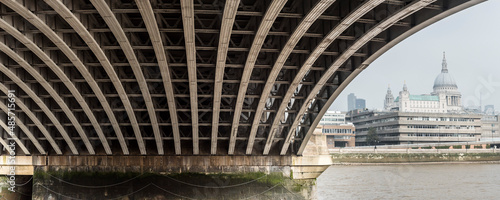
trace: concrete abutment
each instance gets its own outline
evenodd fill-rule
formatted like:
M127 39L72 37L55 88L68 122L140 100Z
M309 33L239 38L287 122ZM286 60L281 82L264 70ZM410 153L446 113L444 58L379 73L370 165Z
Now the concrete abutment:
M296 156L94 156L79 156L17 156L17 160L22 161L15 164L18 175L33 175L32 188L32 199L108 199L112 198L125 199L244 199L260 199L264 197L268 199L315 199L316 188L315 179L331 164L323 160L328 157ZM7 162L3 162L0 169L5 170L10 167Z

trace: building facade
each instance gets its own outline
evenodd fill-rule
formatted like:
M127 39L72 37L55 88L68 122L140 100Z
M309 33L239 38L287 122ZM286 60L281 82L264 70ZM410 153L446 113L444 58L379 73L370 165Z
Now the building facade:
M320 125L322 130L322 134L326 136L327 145L328 149L332 149L344 147L354 147L355 145L355 126L352 124L341 124L339 125Z
M331 149L343 147L355 147L355 128L352 123L346 124L346 114L339 111L328 111L322 118L317 128L322 130L321 132L326 138L328 149Z
M388 88L384 102L384 112L369 111L361 112L351 112L350 119L355 126L357 131L356 138L356 145L366 145L373 141L367 141L368 129L374 128L377 134L379 144L399 144L422 143L474 141L479 141L482 135L491 135L493 130L486 128L489 132L483 133L482 128L486 126L491 127L493 122L485 125L481 122L482 114L476 113L466 112L463 108L461 100L461 94L455 81L449 72L444 52L443 55L441 72L435 79L432 92L428 94L415 95L411 94L405 82L402 90L395 99L390 88Z
M482 122L482 129L481 140L500 140L500 126L499 116L497 115L492 115L484 114L481 120Z
M461 99L461 94L458 90L458 87L454 79L451 75L448 70L446 59L443 52L443 57L441 73L435 79L433 88L433 92L429 94L415 95L411 95L405 82L403 90L399 92L399 96L395 99L390 88L388 88L384 103L384 109L387 111L416 112L425 113L451 113L449 112L458 113L463 112L463 109Z
M319 123L319 125L336 125L345 124L345 120L346 114L339 111L327 111L323 117L321 119Z
M482 115L478 114L440 113L426 113L404 112L382 112L366 111L349 116L349 120L351 120L356 128L356 146L361 145L367 145L367 136L369 128L375 128L379 140L379 144L384 145L424 143L455 142L479 141L482 133L482 124L481 119Z

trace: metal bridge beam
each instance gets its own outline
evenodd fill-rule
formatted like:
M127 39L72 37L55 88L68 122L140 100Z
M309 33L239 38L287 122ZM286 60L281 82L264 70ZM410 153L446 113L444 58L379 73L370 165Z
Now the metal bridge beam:
M40 107L56 126L70 148L73 154L79 154L79 153L69 135L61 124L59 120L51 111L47 104L39 98L37 94L13 72L8 69L4 64L0 64L0 71L10 79L16 83L18 87L25 91L36 104ZM87 137L83 129L74 115L61 97L60 98L55 90L51 89L49 84L46 82L40 82L40 83L54 99L68 117L82 139L90 154L95 154L94 149ZM0 45L0 49L7 48ZM31 66L26 66L26 68L31 68ZM23 61L15 60L19 62Z
M217 54L216 73L215 71L214 96L213 111L212 124L212 129L211 154L216 154L217 148L217 143L219 120L220 109L222 90L222 85L224 77L224 71L226 63L228 48L234 21L235 20L240 0L234 0L232 1L226 1L222 18Z
M269 32L271 27L281 10L284 6L288 0L274 0L270 5L264 16L255 36L250 50L248 54L241 80L238 92L234 114L233 116L230 139L228 154L230 155L234 154L234 151L239 124L243 107L243 103L245 98L247 89L250 81L250 78L260 51L265 40L265 39ZM250 137L249 141L253 139Z
M37 149L42 155L46 154L46 152L39 142L38 140L28 128L21 120L19 117L20 116L16 116L15 122L16 124L25 134L34 145ZM8 107L4 103L0 101L0 109L8 115L9 111ZM18 104L18 102L15 103Z
M455 13L477 4L482 2L486 0L473 0L461 4L443 12L413 27L409 30L400 35L389 42L376 52L374 53L368 58L348 76L329 98L319 112L317 116L323 116L333 102L355 77L365 69L367 68L369 64L388 50L403 40L420 30L442 19ZM302 155L303 152L308 141L314 130L314 128L309 128L306 133L297 153L298 155ZM282 155L286 154L290 144L291 138L290 132L282 147L281 153ZM316 127L321 119L321 117L316 117L312 123L311 122L311 127ZM428 5L423 8L427 8L431 5ZM298 115L297 119L298 118L303 115Z
M35 124L40 130L45 137L49 142L53 148L56 153L60 155L62 154L62 152L57 144L51 135L40 121L32 111L17 97L15 97L16 103L16 104ZM8 90L10 90L2 83L0 83L0 91L1 91L6 95L8 94ZM59 124L56 119L53 123L57 126L58 131L62 128L56 125ZM53 117L49 119L53 120ZM72 142L69 144L68 145L72 144Z
M91 2L96 8L116 38L122 49L131 67L138 84L148 111L149 117L153 130L156 140L157 151L160 156L164 154L163 142L161 138L160 130L158 124L155 110L151 99L151 95L146 81L140 65L132 47L120 24L113 13L110 9L108 5L103 1L91 0ZM140 130L136 130L135 132L138 143L140 148L141 154L146 154L146 150L144 142L142 138L142 134ZM60 0L49 0L55 3Z
M191 113L192 129L192 134L197 135L199 131L198 116L198 95L197 80L196 57L195 39L194 12L194 8L193 1L189 0L181 0L181 6L182 20L184 31L184 38L186 49L186 55L188 71L189 86L190 102ZM178 153L180 155L180 148Z
M180 153L180 137L179 132L178 119L175 102L172 83L170 70L167 61L167 59L163 45L162 39L156 21L153 10L149 1L147 0L136 0L137 5L143 18L151 40L156 56L156 57L160 70L163 84L165 89L167 101L168 104L174 138L174 143L176 151ZM198 154L199 150L198 145L194 143L193 148L193 154ZM197 135L193 134L193 143L197 142Z
M309 56L295 76L295 77L284 97L277 112L272 124L271 130L277 130L282 117L285 113L288 105L295 91L299 86L303 79L309 71L312 66L323 52L336 40L338 36L364 15L383 2L385 0L372 0L364 2L362 5L352 10L350 14L340 21L338 25L328 33L328 35L318 44L314 50ZM269 134L267 142L264 149L264 154L267 155L271 148L272 142L276 133L272 134Z
M23 35L13 27L0 18L0 27L20 41L26 46L43 61L47 64L52 71L56 74L65 85L80 105L88 118L92 123L94 128L97 133L102 144L105 150L106 154L112 154L111 149L101 128L95 116L86 101L72 82L67 76L62 69L55 64L50 57L46 54L36 45L29 39ZM14 60L39 82L44 87L58 104L63 104L63 106L59 106L64 110L66 114L71 113L68 117L73 116L68 106L55 90L36 69L32 67L15 52L9 48L6 44L0 42L0 49L13 60ZM82 129L77 129L79 133L84 135L83 139L87 137ZM74 116L71 119L75 124L80 125ZM85 144L90 146L90 142Z
M312 8L295 30L293 34L292 34L283 48L273 67L271 72L269 75L258 104L256 113L255 113L246 152L246 154L251 154L253 149L254 141L260 122L264 108L279 72L282 68L285 62L290 54L304 34L309 28L318 18L335 0L321 0ZM273 129L267 134L272 135L276 134L277 129ZM273 141L268 141L265 143L273 143Z
M18 3L13 1L1 0L0 2L4 4L19 14L48 37L69 59L79 71L86 80L98 98L109 117L111 122L115 125L113 127L118 137L123 137L121 133L120 128L116 125L117 121L108 103L101 90L91 75L88 70L75 53L69 47L62 39L59 35L58 35L43 21L37 16L27 9L22 5ZM124 141L125 140L121 140L120 143L124 152L124 154L128 154L128 150Z
M322 76L316 85L309 94L304 103L299 111L295 120L288 134L287 138L291 138L292 130L295 130L303 115L312 102L313 104L312 100L318 93L323 86L328 80L343 63L353 54L374 37L383 31L388 28L393 24L419 10L436 0L419 0L421 1L416 1L406 6L384 20L379 23L368 31L362 36L352 45L338 57L335 61ZM303 146L302 144L297 152L300 156L304 150L306 142L303 142ZM307 140L310 138L310 135L306 135L304 139ZM285 144L290 142L287 139Z

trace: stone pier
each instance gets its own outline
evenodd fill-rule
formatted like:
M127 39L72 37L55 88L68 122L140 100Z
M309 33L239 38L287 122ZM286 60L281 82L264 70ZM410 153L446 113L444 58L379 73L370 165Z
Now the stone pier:
M289 199L315 199L315 180L331 163L331 158L318 155L294 156L104 156L97 155L87 156L17 156L16 175L33 175L33 186L32 199L105 199L109 198L128 199L180 199L184 198L205 199L238 199L242 198L259 199L263 198L272 199L279 199L285 197ZM9 166L4 155L0 170L3 175L8 173Z
M316 199L316 189L315 182L317 177L332 164L332 158L328 154L325 137L318 128L311 138L302 156L289 155L285 156L230 156L226 155L216 156L134 156L112 155L73 155L51 156L38 155L30 156L16 156L16 176L26 175L33 176L32 187L22 191L32 191L32 196L26 199L165 199L274 199ZM12 164L8 162L8 157L4 156L0 158L0 174L7 175ZM5 189L1 194L10 194Z

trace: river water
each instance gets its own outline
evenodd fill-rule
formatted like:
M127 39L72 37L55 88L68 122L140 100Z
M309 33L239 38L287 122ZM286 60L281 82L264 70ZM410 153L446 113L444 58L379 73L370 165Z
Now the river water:
M317 180L317 195L319 200L346 199L500 199L500 164L416 164L414 165L354 165L356 166L337 165L329 167Z

